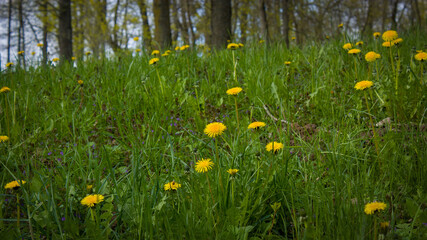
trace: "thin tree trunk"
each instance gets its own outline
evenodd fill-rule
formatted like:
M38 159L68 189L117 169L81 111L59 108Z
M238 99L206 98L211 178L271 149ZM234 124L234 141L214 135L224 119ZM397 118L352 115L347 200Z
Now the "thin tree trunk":
M392 13L391 15L392 29L396 29L397 25L396 17L397 15L397 10L399 1L397 0L395 0L393 3Z
M150 29L147 13L147 8L146 1L144 0L140 0L137 2L139 7L143 23L142 27L143 31L143 39L145 48L150 48L152 39Z
M268 24L265 5L265 0L259 0L259 10L261 26L261 30L262 38L266 40L267 43L271 42L270 41L268 28Z
M241 42L244 43L246 42L247 35L248 21L248 17L249 13L248 9L249 7L247 3L248 3L248 0L242 0L242 8L238 9L238 16L240 24L240 30Z
M47 22L48 14L47 8L48 4L48 0L44 0L42 4L43 18L44 16L43 23L43 47L42 45L43 64L45 64L47 63L48 53L47 55L48 43L47 39L48 35L48 20Z
M186 4L186 10L187 14L188 26L190 30L191 43L194 47L195 43L196 39L195 40L195 35L193 27L193 24L191 19L191 15L190 0L185 0Z
M169 10L169 0L156 0L153 4L153 9L155 25L155 37L156 41L160 46L161 48L165 48L169 46L171 46L172 42L171 35L170 21Z
M25 52L25 33L24 29L23 10L23 0L19 0L18 5L18 10L19 26L18 52L22 52L21 51ZM25 63L25 53L23 54L18 55L18 60L20 65L21 61L22 58L22 62L25 70L26 61Z
M389 1L387 0L383 0L382 3L382 10L383 8L382 15L382 27L381 25L382 29L380 30L385 31L386 29L386 24L388 23L386 23L388 12L388 7Z
M175 43L177 42L179 34L179 29L181 29L181 24L179 20L178 11L177 1L172 1L172 15L174 27L171 29L173 30L172 35L172 42Z
M59 19L58 40L60 52L60 56L62 60L70 60L72 56L73 51L72 50L72 39L71 4L71 0L59 0L59 15L58 13Z
M423 24L423 21L422 21L419 7L418 0L412 0L411 8L413 12L411 19L412 19L415 17L413 16L414 14L417 20L417 24L419 24L420 28L420 29L424 29L422 28Z
M7 48L7 62L10 62L10 58L11 42L11 30L12 12L12 0L9 0L8 9L8 31Z
M289 23L290 19L289 8L289 0L282 0L282 12L283 30L283 35L285 39L286 46L289 47Z
M187 22L186 13L187 15L186 6L186 0L181 0L180 2L180 6L181 12L180 10L181 18L181 23L182 21L181 27L181 31L183 40L185 44L188 44L190 42L189 38L188 27L189 29Z

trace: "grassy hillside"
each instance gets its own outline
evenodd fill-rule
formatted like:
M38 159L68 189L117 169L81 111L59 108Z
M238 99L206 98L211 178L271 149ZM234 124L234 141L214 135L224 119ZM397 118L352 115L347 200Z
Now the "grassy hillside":
M18 188L1 190L0 221L0 235L15 239L19 236L25 239L330 239L419 239L427 237L427 191L426 75L427 62L414 59L417 50L425 50L426 33L401 34L404 41L390 48L382 47L383 39L368 36L364 39L331 39L298 47L294 42L289 49L283 44L251 43L237 49L209 52L197 47L172 52L167 56L160 56L157 64L149 65L150 53L135 52L98 60L91 56L68 63L38 66L34 56L34 65L25 71L16 64L3 70L0 75L1 84L11 89L0 94L0 134L9 138L0 143L0 176L2 187L14 180L27 181ZM227 130L206 129L220 134L213 139L204 132L207 124L221 121ZM101 194L104 200L90 208L80 202L90 194ZM365 44L354 46L362 51L351 56L342 46L348 42L355 43L362 40ZM364 90L355 89L356 82L372 80L373 86ZM367 62L364 55L370 51L376 52L382 56L374 62ZM372 201L386 204L385 210L369 212ZM248 129L248 125L256 120L267 125L258 129ZM236 95L227 95L226 90L239 86L243 90ZM274 140L276 148L284 145L276 151L267 151L266 145ZM201 164L201 159L211 159L212 168ZM233 176L228 169L239 169Z

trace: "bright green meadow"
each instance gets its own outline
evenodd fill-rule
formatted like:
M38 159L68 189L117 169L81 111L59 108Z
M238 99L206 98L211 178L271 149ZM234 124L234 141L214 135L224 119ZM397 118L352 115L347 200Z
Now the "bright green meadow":
M2 188L0 198L0 239L333 239L427 239L427 138L426 61L417 61L414 57L418 50L425 50L426 32L414 32L409 34L399 33L404 41L390 48L382 47L383 39L370 36L344 40L342 36L299 46L293 41L288 49L284 43L249 43L235 50L207 51L196 46L164 56L155 64L149 66L151 52L129 52L98 59L89 54L72 62L40 64L40 55L27 56L27 70L16 63L7 69L3 62L0 77L1 85L11 89L0 94L0 135L10 138L0 142L0 176ZM228 129L213 139L203 132L206 125L213 122L222 122ZM105 199L92 207L82 205L81 200L90 194L101 194ZM211 159L214 165L206 172L196 172L196 162L202 159ZM354 47L362 51L352 56L342 46L347 42L355 43L362 40L365 44ZM386 203L386 208L367 215L365 205L374 202ZM355 90L355 84L363 80L373 81L373 86L364 90ZM382 57L373 62L366 62L365 54L370 51L378 52ZM266 145L274 140L284 146L275 152L266 150ZM16 180L27 181L16 189L5 189L6 184ZM266 126L258 129L248 129L248 125L255 121L265 122ZM240 86L242 91L236 95L227 95L226 90ZM164 190L165 185L173 181L179 186L176 190ZM228 169L238 169L237 175L228 174Z

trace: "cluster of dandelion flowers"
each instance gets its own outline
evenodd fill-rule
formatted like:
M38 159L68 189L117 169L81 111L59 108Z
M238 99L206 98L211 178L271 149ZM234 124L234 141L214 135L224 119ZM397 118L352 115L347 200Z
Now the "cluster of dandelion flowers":
M375 51L372 51L368 52L365 56L365 60L368 62L373 62L380 58L381 56L380 54L373 52Z
M343 49L346 50L350 50L352 48L352 44L351 43L347 43L343 45Z
M204 159L202 158L201 160L197 161L195 166L195 170L200 173L204 173L212 169L212 168L214 164L211 160L212 159Z
M0 143L4 142L9 141L9 137L7 136L0 136Z
M5 93L10 91L11 89L8 87L5 86L0 89L0 93Z
M237 169L230 169L226 171L232 176L235 176L239 170Z
M218 122L214 122L207 125L204 130L204 133L208 135L209 137L214 138L217 136L221 135L227 128L226 127L223 123Z
M267 125L263 122L252 122L252 123L248 125L248 129L254 129L256 130L265 126Z
M380 32L377 32L373 33L374 38L376 38L376 39L380 37L381 33Z
M427 53L425 52L421 52L417 53L414 57L417 61L426 61L427 59Z
M82 205L85 205L89 207L93 207L97 204L102 203L100 202L104 201L104 196L99 194L91 194L82 199L81 202Z
M164 189L165 191L169 191L176 190L181 187L181 184L177 183L174 181L167 183L164 185Z
M382 39L387 42L390 42L398 38L398 33L396 31L392 30L387 30L389 31L384 32L382 36Z
M357 90L363 90L369 88L373 86L373 82L371 81L365 80L363 81L357 82L354 88Z
M227 49L231 50L235 50L239 48L240 47L239 44L234 43L230 43L227 45Z
M184 45L179 48L182 52L183 51L189 48L191 46L187 45Z
M352 49L348 51L348 54L352 54L355 55L361 52L361 50L356 48L354 49Z
M278 150L283 149L284 145L281 143L277 142L273 141L275 142L271 142L266 145L266 149L268 152L273 151L273 153L276 153Z
M388 205L382 202L373 202L371 203L367 203L365 206L364 211L367 215L371 215L386 209L387 206Z
M229 89L225 92L229 95L238 95L242 90L242 88L238 87L234 87L234 88Z
M160 51L158 50L153 50L151 54L152 55L159 55L160 53Z
M22 185L26 183L26 181L21 180L15 181L17 180L10 182L6 184L4 188L7 189L11 189L16 190L20 188L21 186Z
M149 65L151 65L156 64L159 60L159 58L153 58L149 60Z

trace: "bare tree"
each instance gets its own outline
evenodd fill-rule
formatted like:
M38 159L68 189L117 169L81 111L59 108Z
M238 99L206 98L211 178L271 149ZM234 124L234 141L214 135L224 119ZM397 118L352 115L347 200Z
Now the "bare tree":
M151 44L152 39L151 38L150 26L149 25L147 13L147 8L146 1L144 0L139 0L137 1L142 19L143 25L142 23L143 35L143 39L145 48L149 48Z
M10 58L11 40L11 31L12 13L12 0L9 0L8 7L8 32L7 37L8 35L7 44L7 62L10 62Z
M259 0L259 3L258 3L261 25L261 30L262 38L266 40L267 44L270 41L268 25L267 17L266 13L265 0Z

